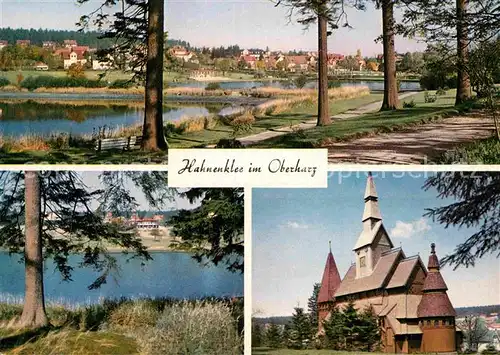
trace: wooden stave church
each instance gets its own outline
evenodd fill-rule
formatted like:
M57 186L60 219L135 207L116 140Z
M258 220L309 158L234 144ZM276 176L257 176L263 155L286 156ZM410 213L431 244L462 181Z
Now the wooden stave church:
M432 243L427 269L418 255L407 257L401 248L395 248L383 224L373 177L369 173L364 198L363 229L353 249L357 261L351 265L343 279L341 280L331 249L328 254L318 298L319 334L324 334L322 324L334 307L343 308L350 300L354 301L355 307L360 310L370 305L378 316L381 333L381 348L384 353L415 353L419 352L446 353L456 353L461 341L461 333L457 329L455 323L456 313L447 295L447 286L439 271L439 261L434 249L436 244Z

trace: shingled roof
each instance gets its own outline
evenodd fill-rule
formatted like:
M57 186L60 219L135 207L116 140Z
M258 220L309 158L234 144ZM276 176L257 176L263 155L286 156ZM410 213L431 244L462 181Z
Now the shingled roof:
M400 262L397 267L392 277L386 287L387 289L401 287L406 286L412 273L417 265L421 265L422 268L427 275L427 272L419 257L418 256L414 256L405 259Z
M350 267L335 294L335 297L339 297L366 291L380 289L385 285L391 275L391 270L394 270L397 262L405 257L404 254L400 248L396 248L382 254L371 274L368 276L360 278L356 278L356 265L354 264Z
M422 299L419 305L417 313L420 318L439 317L456 317L456 312L450 301L446 292L447 287L440 273L439 261L435 253L435 244L431 243L431 254L429 258L428 267L429 271L425 279Z
M327 302L332 300L336 290L337 290L341 282L340 276L331 250L330 249L325 266L320 289L318 296L318 303Z

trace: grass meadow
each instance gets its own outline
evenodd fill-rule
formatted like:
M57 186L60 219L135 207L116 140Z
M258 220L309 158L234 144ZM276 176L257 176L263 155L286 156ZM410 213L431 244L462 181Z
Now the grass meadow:
M104 300L97 304L69 306L55 302L48 302L47 311L51 326L36 330L18 329L14 326L16 318L22 313L22 304L14 301L0 303L0 354L36 354L41 355L72 354L155 354L175 355L182 354L232 355L241 354L243 345L242 333L243 323L243 300L209 299L185 301L157 298L155 299L136 299Z

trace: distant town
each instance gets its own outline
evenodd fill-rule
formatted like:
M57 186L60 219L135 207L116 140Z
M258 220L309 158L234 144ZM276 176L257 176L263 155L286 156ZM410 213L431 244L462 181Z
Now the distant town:
M248 70L258 72L276 71L281 72L300 73L316 71L318 60L318 53L314 51L293 50L286 52L273 50L269 48L262 49L256 48L243 49L236 45L225 47L191 47L188 42L177 40L167 40L166 56L167 68L190 70L194 78L198 77L213 76L215 71L224 73L233 70ZM97 46L90 46L99 43L98 34L92 33L82 40L87 43L81 43L75 39L79 35L74 31L63 31L73 38L67 38L60 41L52 40L43 40L44 37L52 39L57 31L46 30L47 35L41 37L36 30L18 30L8 29L10 40L0 38L0 70L32 70L43 71L68 69L73 65L79 65L88 70L100 71L110 69L113 60L109 58L102 58L98 55L99 51ZM362 56L362 50L358 49L356 53L328 53L328 69L333 72L357 71L378 72L383 62L383 54L372 57ZM396 61L398 65L408 66L416 61L416 57L422 57L423 53L412 53L400 54L396 53ZM16 38L21 35L30 34L37 38ZM417 68L403 68L415 72Z

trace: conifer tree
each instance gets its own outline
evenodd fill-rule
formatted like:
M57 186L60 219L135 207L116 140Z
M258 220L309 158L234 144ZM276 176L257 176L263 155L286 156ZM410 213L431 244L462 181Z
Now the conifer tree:
M310 320L308 316L304 312L303 308L299 307L295 307L295 311L292 317L292 323L291 327L292 335L291 334L293 348L301 349L306 343L310 342L311 338L311 329Z
M188 248L194 252L194 258L200 262L207 259L216 265L222 262L227 265L228 270L243 272L244 268L243 256L244 252L243 230L244 226L244 198L243 189L239 188L216 189L194 188L180 193L192 203L200 201L201 205L197 208L190 210L181 210L177 215L172 217L169 222L172 227L172 235L182 237L182 241L176 241L173 245L180 249Z
M434 189L439 199L454 199L454 202L438 207L428 208L425 215L432 218L446 228L451 226L458 227L475 228L478 230L464 241L460 241L455 250L441 260L442 265L451 264L455 269L461 266L474 266L477 260L489 254L499 256L500 244L500 172L439 172L427 179L423 187L425 190Z
M274 348L280 348L282 345L282 336L281 331L278 325L274 323L271 323L266 332L266 342L269 347Z
M379 343L380 339L380 332L378 324L378 318L371 306L367 306L359 315L360 319L359 334L358 341L360 345L360 350L365 351L372 351L375 346Z
M127 69L134 74L133 79L141 79L145 85L145 98L142 149L148 151L167 150L168 146L164 133L162 108L163 104L164 30L164 0L102 0L102 4L90 14L82 16L77 24L82 32L91 24L95 25L102 33L102 38L111 39L115 43L110 47L99 51L98 55L102 61L107 61L115 67L120 66ZM119 4L122 8L111 17L107 10ZM91 0L76 0L78 4L85 4Z
M252 332L251 336L252 340L252 347L258 347L262 346L262 330L260 325L258 324L254 324L252 328Z
M124 179L130 179L137 188L148 188L146 198L158 203L163 198L168 198L169 190L166 186L166 173L128 172L114 172L101 174L101 179L105 188L93 190L86 186L78 174L70 171L25 172L15 171L0 172L0 224L2 231L0 235L0 247L12 253L24 253L26 265L26 282L25 305L23 314L18 323L19 327L42 327L48 324L45 309L43 283L43 260L49 258L53 260L63 281L71 281L74 266L70 265L69 258L71 254L81 253L82 257L79 267L88 267L101 274L87 288L92 289L100 287L117 267L116 258L108 252L106 244L110 243L132 253L129 258L138 258L144 261L152 259L136 232L123 225L104 223L104 211L108 211L112 205L114 211L130 211L137 206L135 199L123 185ZM100 201L100 205L96 210L90 207L94 201Z
M318 329L318 296L321 285L320 283L315 283L313 287L313 292L311 296L308 300L308 310L311 327L313 329Z
M330 348L336 350L341 350L345 349L345 339L343 331L343 317L341 312L337 306L330 313L330 317L326 320L325 320L323 325L324 327L327 345L329 349Z
M351 351L355 349L357 344L357 337L359 329L360 321L358 313L353 301L351 300L342 311L342 335L345 342L345 350Z
M347 20L347 15L344 8L349 5L358 8L364 8L360 1L340 0L276 0L276 6L281 5L285 6L289 8L289 18L291 22L294 15L299 15L298 23L302 24L307 28L312 24L318 24L318 111L317 126L330 125L331 121L329 114L328 93L328 61L327 38L331 33L331 31L340 27L349 27Z
M291 347L291 339L292 335L291 332L292 332L291 328L290 323L286 323L284 326L282 336L282 341L283 346L287 348Z

